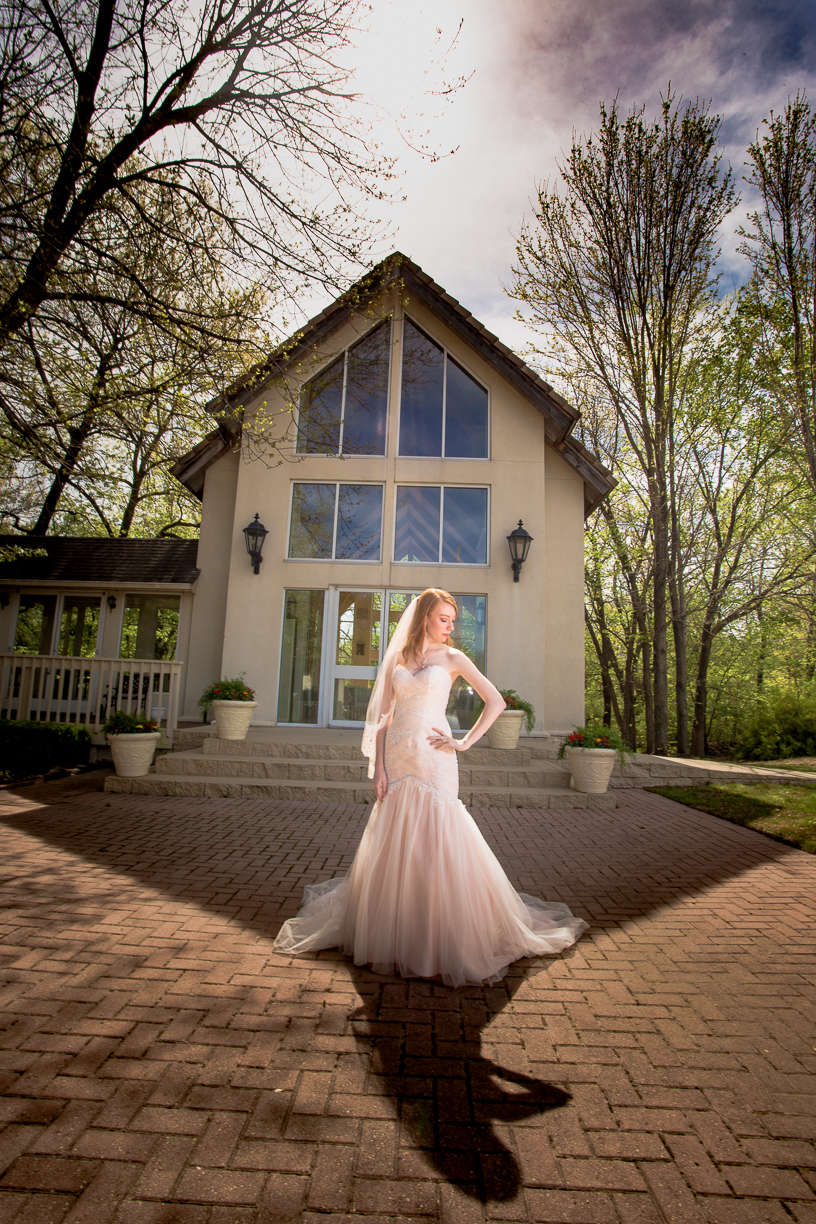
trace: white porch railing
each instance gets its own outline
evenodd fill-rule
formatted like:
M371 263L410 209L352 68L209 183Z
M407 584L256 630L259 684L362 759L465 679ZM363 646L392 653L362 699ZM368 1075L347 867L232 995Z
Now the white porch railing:
M177 726L181 662L169 661L113 658L85 658L41 655L3 654L0 658L0 718L85 724L92 732L98 732L108 715L118 710L133 713L145 710L149 718L156 720L170 742Z

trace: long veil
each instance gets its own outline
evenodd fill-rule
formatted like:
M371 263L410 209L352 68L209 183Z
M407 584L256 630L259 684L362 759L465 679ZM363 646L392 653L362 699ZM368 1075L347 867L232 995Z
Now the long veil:
M394 669L412 628L415 610L418 600L415 596L399 620L380 667L368 704L361 747L363 754L369 757L368 777L373 779L376 760L376 742L377 734L385 724L393 709L393 696L392 679Z

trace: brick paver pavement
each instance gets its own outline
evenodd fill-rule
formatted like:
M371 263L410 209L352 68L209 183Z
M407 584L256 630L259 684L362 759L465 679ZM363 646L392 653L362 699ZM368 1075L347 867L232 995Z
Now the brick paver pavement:
M270 950L280 919L296 911L303 884L345 869L370 808L277 802L113 796L55 785L0 793L3 828L0 1224L253 1224L322 1219L565 1222L573 1224L814 1224L816 1220L816 947L816 858L642 791L620 793L613 808L476 811L476 817L518 888L565 900L593 926L565 957L518 963L497 987L461 989L379 977L330 952L290 962Z

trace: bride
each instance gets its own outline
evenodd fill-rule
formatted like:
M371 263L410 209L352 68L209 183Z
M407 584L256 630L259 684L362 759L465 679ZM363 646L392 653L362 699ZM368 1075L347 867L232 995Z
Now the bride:
M505 707L502 697L463 652L447 644L458 610L450 594L431 587L412 601L397 627L382 664L368 706L363 742L377 799L348 875L306 887L301 913L284 924L275 942L275 951L289 955L338 946L359 965L367 964L378 973L440 979L449 986L498 981L512 962L521 957L556 954L574 943L588 925L561 903L547 903L515 891L475 823L458 798L458 755L478 742ZM452 683L459 675L484 699L484 711L463 739L454 739L444 716Z

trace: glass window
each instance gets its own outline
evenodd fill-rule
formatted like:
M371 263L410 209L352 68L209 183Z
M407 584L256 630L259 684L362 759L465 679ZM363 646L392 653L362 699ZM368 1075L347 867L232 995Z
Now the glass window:
M475 488L447 487L444 492L443 535L442 560L447 563L460 564L487 564L487 488Z
M486 458L488 454L488 392L448 355L444 350L406 317L403 327L403 353L399 453L406 456L429 457Z
M303 387L298 426L297 452L313 454L385 455L388 387L391 341L391 325L389 320L380 325L310 381Z
M488 454L488 398L486 390L448 356L446 370L445 457L486 458Z
M459 595L452 593L457 602L458 614L451 637L452 645L463 651L483 674L485 670L486 611L487 599L485 595ZM481 699L460 675L453 683L447 709L447 717L453 729L469 730L478 717L477 706Z
M24 654L51 654L56 610L56 596L32 594L20 596L14 643L14 652Z
M176 653L180 604L180 596L165 594L154 595L138 594L126 594L119 657L147 660L174 660Z
M299 422L297 450L301 453L338 453L340 444L345 357L341 357L310 381L303 390Z
M288 556L310 559L328 559L332 557L336 495L336 484L294 483L293 488L293 499Z
M487 565L488 492L486 488L468 488L453 486L398 486L397 491L394 562Z
M65 596L60 628L58 653L63 656L74 657L94 657L96 653L101 602L99 597Z
M413 563L421 562L431 563L439 561L440 523L440 509L441 491L439 487L403 486L397 488L394 561Z
M357 484L318 484L294 483L288 557L302 559L333 559L375 561L380 560L383 486L379 485Z
M339 488L335 555L336 559L379 560L382 516L382 505L383 491L382 486L341 484Z
M399 454L411 456L442 456L442 430L444 391L444 350L406 319L403 326L403 350Z
M278 722L283 723L308 724L316 725L319 720L319 696L323 629L324 591L286 590L285 597L278 707Z

